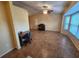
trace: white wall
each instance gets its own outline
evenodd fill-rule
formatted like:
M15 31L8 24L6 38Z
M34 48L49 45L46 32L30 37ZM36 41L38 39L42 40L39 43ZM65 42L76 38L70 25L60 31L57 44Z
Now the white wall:
M55 31L60 31L61 21L61 15L59 14L46 14L48 15L40 14L35 14L37 15L30 16L30 25L31 29L37 29L38 24L42 23L45 24L46 28L46 30Z
M2 2L0 2L0 57L4 55L6 53L13 49L12 46L12 41L11 43L12 39L11 38L9 29L6 16L5 14L4 7Z
M29 31L29 27L28 14L27 10L24 9L16 6L14 5L12 5L12 12L13 22L16 34L17 43L18 45L18 50L20 47L18 35L18 32L23 31Z

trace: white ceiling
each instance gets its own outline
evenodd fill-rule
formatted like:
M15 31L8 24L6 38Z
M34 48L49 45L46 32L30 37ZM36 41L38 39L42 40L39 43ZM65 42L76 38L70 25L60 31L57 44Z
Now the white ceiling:
M48 9L53 10L54 11L52 12L58 14L63 12L64 8L65 7L70 4L68 3L70 2L64 1L16 1L18 2L13 2L14 4L26 9L27 9L30 15L44 11L43 10L42 6L45 6L43 5L48 6Z

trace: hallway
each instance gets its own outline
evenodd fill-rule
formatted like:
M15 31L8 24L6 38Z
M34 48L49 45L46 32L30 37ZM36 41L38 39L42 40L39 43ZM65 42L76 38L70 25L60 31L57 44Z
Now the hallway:
M59 58L57 57L61 58L59 57L64 58L62 57L66 58L70 58L74 57L72 58L76 57L74 58L79 57L79 53L76 49L76 48L70 40L65 36L59 33L50 31L38 31L32 30L32 42L30 45L29 43L25 46L20 49L21 50L16 50L16 49L7 54L2 57L5 58L19 58L24 57L24 58L28 56L30 56L34 58L45 58L45 57L49 58L47 57L52 58Z

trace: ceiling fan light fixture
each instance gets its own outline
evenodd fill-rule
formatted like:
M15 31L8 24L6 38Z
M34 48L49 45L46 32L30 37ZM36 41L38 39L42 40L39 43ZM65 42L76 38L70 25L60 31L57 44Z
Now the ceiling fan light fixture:
M47 14L48 10L43 10L43 14Z

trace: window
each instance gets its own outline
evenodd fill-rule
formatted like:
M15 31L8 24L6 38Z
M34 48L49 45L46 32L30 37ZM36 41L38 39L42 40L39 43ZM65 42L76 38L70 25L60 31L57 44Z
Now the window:
M71 33L77 38L79 39L79 13L75 13L75 14L69 16L65 16L64 27L64 29L69 31ZM70 18L71 16L71 20L70 22ZM69 27L69 25L70 25L70 26Z
M74 13L76 14L73 14L71 18L73 19L71 19L70 30L69 31L75 36L79 39L79 13Z
M71 18L70 31L73 35L76 35L77 33L78 28L78 24L79 20L78 21L79 13L75 13L77 14L73 14Z
M64 29L67 30L68 30L69 23L70 19L70 16L66 16L64 22Z

